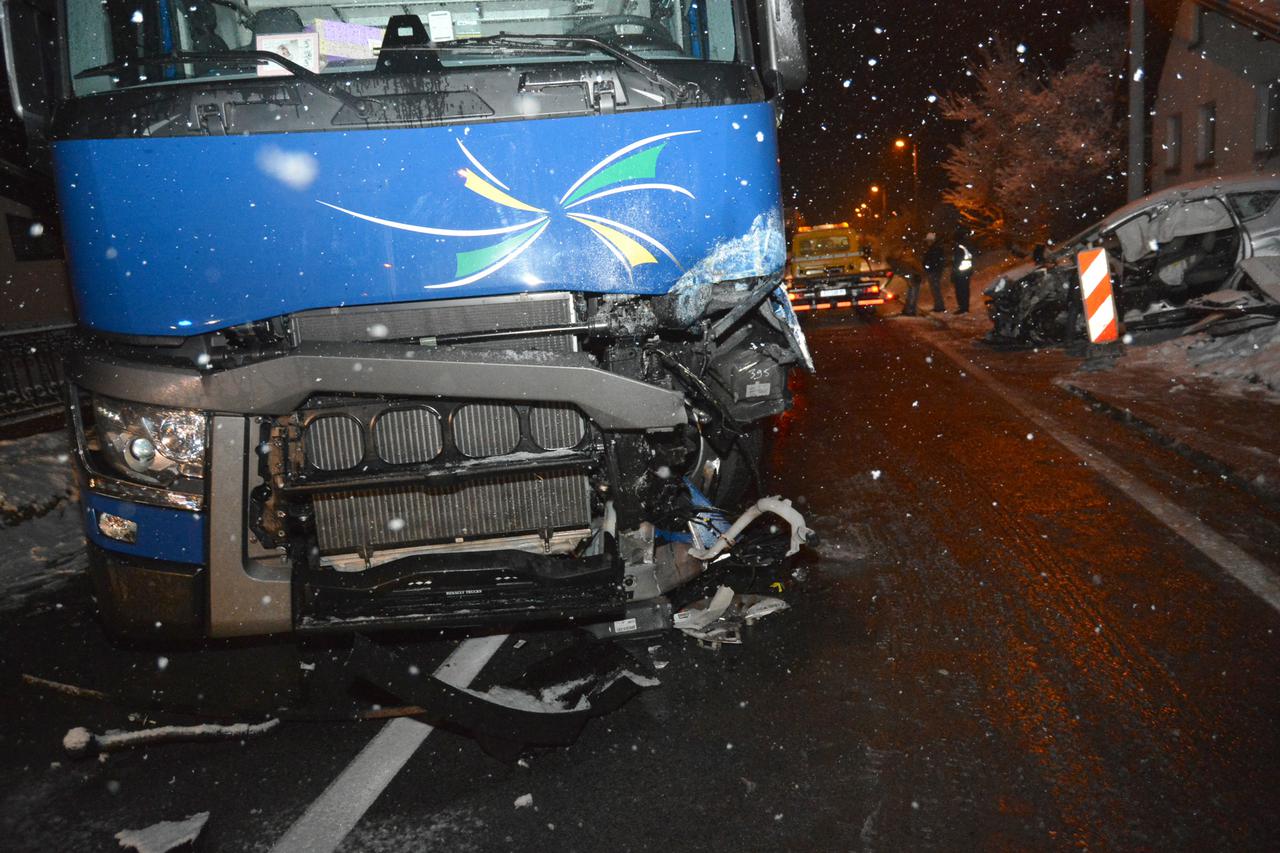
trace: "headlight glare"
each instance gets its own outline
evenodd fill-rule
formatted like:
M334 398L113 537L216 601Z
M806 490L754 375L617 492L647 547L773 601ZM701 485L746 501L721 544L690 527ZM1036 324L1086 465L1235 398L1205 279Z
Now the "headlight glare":
M159 452L171 459L181 462L191 462L202 461L205 448L205 417L201 413L189 411L175 411L167 413L153 432L153 439L159 446Z
M205 414L195 411L165 408L121 401L95 395L92 402L93 418L87 437L90 447L110 471L142 483L169 486L178 479L202 479L207 426Z

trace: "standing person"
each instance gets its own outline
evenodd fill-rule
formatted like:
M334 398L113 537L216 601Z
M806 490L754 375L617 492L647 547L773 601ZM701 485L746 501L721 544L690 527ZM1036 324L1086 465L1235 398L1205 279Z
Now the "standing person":
M891 253L886 257L886 261L895 277L903 279L907 282L907 287L904 306L900 314L904 316L917 316L917 305L923 277L923 270L920 262L904 242L900 249Z
M968 230L963 227L957 227L955 235L955 246L953 250L952 272L951 274L957 302L956 314L968 313L970 296L970 280L972 275L975 255Z
M945 305L942 294L941 281L945 264L945 257L942 247L938 242L936 233L930 231L925 237L925 250L922 256L922 261L925 274L928 278L934 302L933 313L945 313Z

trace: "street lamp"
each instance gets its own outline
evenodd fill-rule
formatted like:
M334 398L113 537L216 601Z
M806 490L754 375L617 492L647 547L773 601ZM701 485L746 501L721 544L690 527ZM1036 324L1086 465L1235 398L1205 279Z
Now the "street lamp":
M884 218L887 218L888 211L887 208L887 191L882 192L881 187L877 184L872 184L870 187L870 193L874 196L879 194L882 204L882 211Z
M897 138L894 142L894 150L901 153L910 147L912 162L913 190L912 201L917 213L919 212L919 187L918 164L918 146L912 142L905 138Z

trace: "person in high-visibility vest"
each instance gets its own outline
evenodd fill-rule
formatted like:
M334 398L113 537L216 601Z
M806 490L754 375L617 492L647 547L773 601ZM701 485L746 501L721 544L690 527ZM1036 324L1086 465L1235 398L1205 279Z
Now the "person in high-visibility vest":
M957 302L956 314L968 313L970 297L970 282L974 266L975 253L969 232L965 227L957 227L955 234L955 242L951 275Z

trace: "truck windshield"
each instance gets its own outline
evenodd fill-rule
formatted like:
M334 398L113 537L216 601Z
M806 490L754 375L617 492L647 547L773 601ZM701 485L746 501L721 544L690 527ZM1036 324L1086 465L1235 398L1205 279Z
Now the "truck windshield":
M818 256L846 252L850 252L850 243L848 235L825 235L801 238L797 241L795 254L799 256Z
M274 76L290 73L278 65L212 61L207 55L268 50L314 72L374 72L390 18L411 13L421 20L444 68L596 60L610 58L589 43L536 43L514 39L498 48L480 41L498 36L581 36L651 61L734 62L744 53L738 39L741 28L733 0L437 0L427 3L394 3L366 0L325 5L314 2L287 3L271 0L65 0L70 70L76 95L218 77ZM145 61L178 53L201 54L199 62L163 64Z

